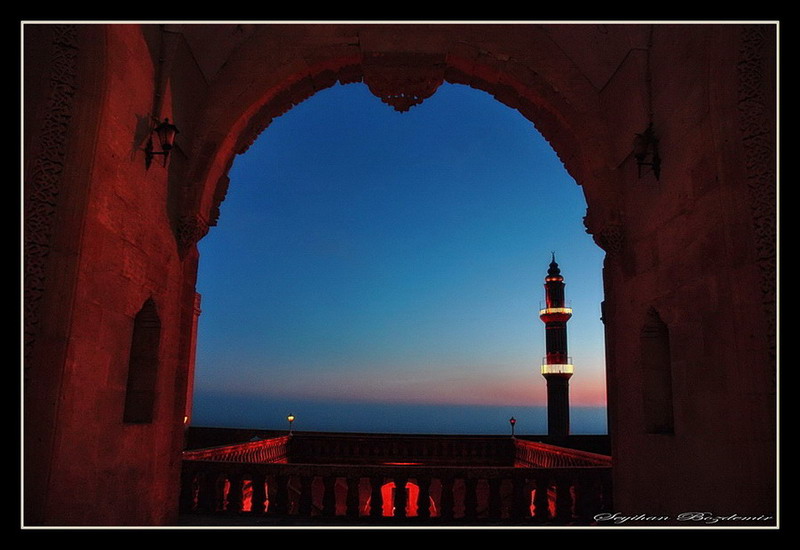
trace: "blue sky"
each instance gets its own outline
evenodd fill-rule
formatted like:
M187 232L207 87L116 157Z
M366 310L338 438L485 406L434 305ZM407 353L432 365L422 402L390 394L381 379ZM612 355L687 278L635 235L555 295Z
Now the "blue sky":
M372 95L362 83L325 89L275 120L247 152L236 159L219 222L201 242L198 290L202 295L195 387L195 409L214 416L204 404L204 394L356 403L544 406L546 385L538 370L544 353L544 326L537 316L552 250L565 276L567 299L575 310L569 325L569 345L576 371L570 386L574 405L601 406L605 403L602 323L600 319L602 253L582 226L586 208L582 191L531 122L483 92L463 86L445 84L428 101L400 114Z

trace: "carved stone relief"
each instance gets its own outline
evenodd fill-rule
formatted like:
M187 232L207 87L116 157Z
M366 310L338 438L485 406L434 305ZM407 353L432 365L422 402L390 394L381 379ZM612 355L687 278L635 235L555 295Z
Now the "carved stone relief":
M68 133L73 114L73 102L76 90L77 66L77 27L73 25L55 25L53 29L49 83L50 90L47 109L38 139L38 153L32 164L30 179L25 182L24 223L24 357L28 358L38 330L40 319L40 306L46 285L45 275L50 249L65 162Z
M769 325L771 355L776 358L776 309L777 303L776 260L776 210L777 200L775 143L770 102L774 101L768 87L766 64L773 56L769 51L769 27L761 25L744 25L742 33L742 44L738 63L740 131L743 136L745 175L748 186L753 218L758 259L757 263L761 272L762 282L761 291Z
M444 81L445 66L443 56L418 54L411 55L407 54L403 55L374 53L376 54L365 54L363 62L364 82L373 94L398 111L403 112L431 97Z

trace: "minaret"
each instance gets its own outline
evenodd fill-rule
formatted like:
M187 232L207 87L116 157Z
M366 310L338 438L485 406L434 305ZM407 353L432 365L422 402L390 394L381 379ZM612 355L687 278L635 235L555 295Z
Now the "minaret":
M548 436L569 436L569 380L573 373L573 367L567 353L567 321L572 317L572 308L565 307L563 278L553 253L552 260L545 279L545 308L540 310L540 319L545 323L546 345L546 356L541 367L541 373L547 381Z

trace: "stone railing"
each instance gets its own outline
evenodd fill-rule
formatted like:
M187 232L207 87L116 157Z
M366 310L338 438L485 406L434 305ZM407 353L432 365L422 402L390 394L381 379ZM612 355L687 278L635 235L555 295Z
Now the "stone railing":
M372 434L343 434L302 433L291 437L291 462L319 464L379 464L402 463L406 465L436 465L513 466L513 440L507 437L487 436L439 436Z
M288 461L289 449L288 444L290 440L290 436L263 439L236 444L183 452L183 461L213 461L259 463L279 463Z
M342 438L337 445L335 437L306 439L306 453L315 449L323 452L317 463L295 463L294 446L304 438L284 438L255 442L265 447L291 449L289 463L242 460L230 461L235 454L222 447L184 453L181 510L182 514L249 517L255 521L273 518L307 525L319 521L354 522L362 525L403 520L427 523L522 523L591 524L595 514L611 510L611 469L608 457L522 440L496 439L494 448L507 450L501 465L478 465L470 458L499 460L499 452L477 438L428 438L426 444L419 438L367 436L363 438ZM336 448L344 452L344 459L339 463L330 455ZM383 461L393 451L398 451L394 461ZM253 442L229 447L250 448ZM354 441L360 441L361 451L355 451ZM427 453L429 459L416 461Z
M582 467L611 468L611 458L608 456L537 442L520 439L514 439L515 453L515 465L522 467L547 468Z
M317 518L365 519L396 518L417 518L431 520L496 520L544 522L567 524L590 524L597 513L610 510L610 469L588 467L566 468L379 466L360 465L254 464L196 461L184 461L181 502L183 514L220 514L261 516L310 520ZM396 487L405 487L405 491L397 491Z

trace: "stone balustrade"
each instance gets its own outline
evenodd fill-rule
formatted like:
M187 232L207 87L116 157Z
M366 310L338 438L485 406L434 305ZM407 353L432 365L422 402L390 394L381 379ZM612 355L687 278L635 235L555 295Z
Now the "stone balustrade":
M409 517L449 520L506 520L588 524L594 515L610 509L610 469L593 467L547 468L403 466L296 464L258 464L203 461L185 461L183 475L182 512L200 514L247 514L310 519L316 517L364 518Z
M235 456L245 456L244 449L258 446L247 443L235 452L224 447L187 452L184 456L181 502L182 513L204 515L238 515L284 518L299 522L330 518L344 522L376 523L408 518L423 522L467 522L590 524L595 514L610 510L611 467L608 457L534 442L513 439L465 438L418 438L402 436L363 437L277 438L260 443L262 448L285 449L284 459L263 461L229 460ZM307 452L321 452L315 463L296 463L295 445Z
M355 464L368 463L372 464L401 463L408 465L419 463L427 465L456 465L513 466L513 439L506 437L476 436L448 436L357 434L299 434L293 437L291 443L291 461L297 463L320 463Z
M611 467L611 459L607 456L589 452L521 439L514 439L515 465L523 467L548 468L577 467Z
M284 462L288 460L289 449L288 444L290 440L289 436L255 440L238 444L228 445L184 452L183 461L214 461L233 462L266 463Z

